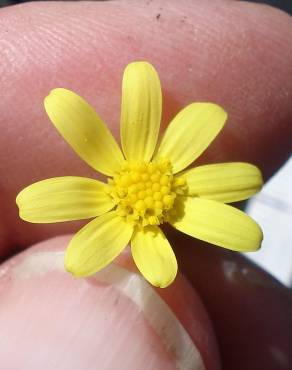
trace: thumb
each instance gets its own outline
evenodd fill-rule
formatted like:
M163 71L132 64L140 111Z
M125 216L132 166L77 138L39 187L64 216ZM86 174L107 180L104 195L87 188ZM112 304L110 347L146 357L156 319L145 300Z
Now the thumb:
M218 355L213 334L207 315L199 298L185 280L180 275L172 286L164 290L156 290L132 270L126 254L122 256L118 266L114 264L100 273L89 279L75 279L63 270L63 249L68 243L69 237L59 237L41 243L5 263L0 270L0 325L1 329L0 346L0 356L1 368L29 370L39 369L50 370L104 370L108 369L131 370L161 369L166 370L219 369Z

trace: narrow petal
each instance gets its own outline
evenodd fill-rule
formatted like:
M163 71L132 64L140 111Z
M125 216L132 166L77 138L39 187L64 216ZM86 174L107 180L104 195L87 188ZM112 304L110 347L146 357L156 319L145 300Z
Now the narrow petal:
M124 221L124 219L117 215L116 212L112 211L100 216L81 229L72 239L66 251L65 258L65 269L78 277L90 276L105 267L119 255L129 242L133 232L133 227Z
M185 178L188 186L188 195L201 197L226 203L234 202L247 199L256 193L262 188L263 182L261 172L256 166L246 163L221 163L219 164L214 164L201 166L190 169L179 175L179 177Z
M16 198L16 202L19 208L19 212L20 216L23 220L35 223L50 223L84 219L98 216L108 211L113 208L115 204L113 200L107 193L108 185L96 180L80 177L69 177L60 177L47 179L33 184L27 187L20 192Z
M159 159L164 158L168 159L172 162L174 174L185 168L201 155L201 154L209 145L221 130L227 118L227 114L220 106L210 103L193 103L182 110L172 121L169 125L163 137L156 156L155 159Z
M262 232L257 223L243 212L235 208L225 204L210 200L204 199L187 197L178 199L181 204L177 203L179 214L177 218L173 218L170 222L175 228L187 234L207 242L232 250L246 252L251 251L255 251L260 248L260 245L263 238Z
M161 116L162 103L160 82L157 73L152 65L146 62L135 62L128 65L125 70L123 78L121 118L121 137L122 147L125 155L128 160L146 161L150 161L156 145L159 131Z
M79 96L73 92L62 88L58 88L51 91L44 101L45 109L49 117L59 132L81 158L96 170L111 177L119 169L123 161L123 155L118 145L110 132L92 107L84 100Z
M176 276L177 272L177 262L173 251L167 239L158 226L149 226L141 230L136 230L132 238L131 247L133 258L138 268L144 277L154 286L162 288L166 287L172 283Z

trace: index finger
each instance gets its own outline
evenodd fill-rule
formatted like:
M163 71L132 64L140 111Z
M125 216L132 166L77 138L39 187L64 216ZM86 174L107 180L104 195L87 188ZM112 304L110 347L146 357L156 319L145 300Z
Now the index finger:
M57 86L63 86L76 91L92 103L117 137L118 131L121 75L125 65L134 60L145 59L155 65L161 77L164 94L164 126L181 107L195 100L214 102L223 106L229 113L229 122L224 131L200 160L208 162L231 161L247 161L257 164L267 176L274 172L291 151L291 122L292 110L289 97L292 89L292 50L289 42L292 33L290 17L278 11L240 2L192 2L184 0L179 3L171 1L166 8L164 1L144 2L130 2L125 1L98 3L37 3L2 9L0 15L3 49L1 60L2 91L6 92L0 102L0 123L2 131L0 150L1 154L2 218L2 252L16 244L24 246L46 237L76 229L77 224L37 225L25 224L19 220L14 200L19 190L33 182L49 177L69 175L97 176L87 166L83 164L54 130L43 110L43 99L51 89Z

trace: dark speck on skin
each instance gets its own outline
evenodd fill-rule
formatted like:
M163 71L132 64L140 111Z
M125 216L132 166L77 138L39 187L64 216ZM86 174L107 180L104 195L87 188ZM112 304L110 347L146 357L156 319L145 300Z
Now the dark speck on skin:
M161 15L159 12L156 16L157 21L160 17Z

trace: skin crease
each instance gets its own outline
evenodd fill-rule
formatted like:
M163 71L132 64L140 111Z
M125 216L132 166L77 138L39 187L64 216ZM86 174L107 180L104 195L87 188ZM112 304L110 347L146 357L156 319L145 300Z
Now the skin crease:
M82 223L71 223L56 225L32 225L19 220L14 200L19 190L33 182L49 177L68 175L97 176L73 152L57 133L44 113L42 101L51 89L60 86L74 90L86 98L97 110L117 137L120 107L121 77L125 65L134 60L149 60L157 69L161 78L164 96L163 127L184 106L193 101L211 101L222 105L229 113L228 125L197 163L204 163L241 160L257 164L268 179L291 153L292 119L291 93L292 89L292 26L291 17L273 8L232 1L182 1L178 2L146 1L120 1L96 3L36 3L0 9L0 68L1 90L5 92L0 101L0 127L2 132L0 150L0 195L1 199L0 232L0 250L3 257L19 247L23 248L51 236L77 230ZM214 323L225 369L289 369L291 365L291 351L284 345L291 342L286 329L291 327L291 320L280 318L279 312L288 312L291 305L284 288L259 290L253 282L247 286L243 278L235 283L225 279L225 272L219 268L226 255L224 251L202 245L181 235L173 238L173 244L184 272L201 294ZM240 302L250 291L253 298L258 294L259 300L251 299L246 310L254 313L252 326L247 333L243 331L247 324L241 318L240 304L230 304L231 292L236 292L236 302ZM261 340L261 349L267 349L271 335L284 353L286 361L280 365L269 350L258 351L257 341ZM269 335L255 336L264 326L256 314L259 303L267 312L265 318L269 327ZM220 288L220 301L214 292L214 280ZM224 326L229 312L233 312L228 325ZM235 265L243 263L232 253ZM270 281L269 276L263 275L263 281ZM185 249L191 244L197 247Z

